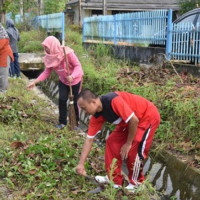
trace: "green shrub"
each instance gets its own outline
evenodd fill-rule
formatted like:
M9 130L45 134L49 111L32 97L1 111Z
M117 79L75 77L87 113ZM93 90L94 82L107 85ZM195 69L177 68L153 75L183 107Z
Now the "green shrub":
M22 52L35 52L42 51L43 50L43 46L42 46L40 41L31 41L27 42L27 43L23 48Z
M32 31L25 32L21 32L20 35L20 41L18 43L19 52L39 52L43 51L43 48L41 44L42 42L46 37L46 33L44 31L38 30L30 30Z
M117 60L113 58L111 47L103 44L94 45L90 48L86 49L82 48L82 39L80 34L68 30L67 35L68 44L74 49L82 64L84 71L84 77L83 86L90 88L99 95L104 94L110 91L114 91L118 90L131 92L142 96L153 102L158 107L161 117L161 124L155 137L164 141L175 143L174 142L178 137L179 141L189 138L194 144L200 136L200 116L198 112L200 108L200 101L195 96L195 90L189 90L185 91L185 86L179 87L180 82L179 78L174 73L169 71L169 77L165 79L163 84L163 77L159 77L159 73L164 69L142 70L135 65L123 60ZM118 72L128 69L133 71L133 73L129 79ZM141 78L133 75L138 73ZM148 79L153 74L152 80ZM192 83L194 78L190 78ZM190 96L185 98L185 95Z

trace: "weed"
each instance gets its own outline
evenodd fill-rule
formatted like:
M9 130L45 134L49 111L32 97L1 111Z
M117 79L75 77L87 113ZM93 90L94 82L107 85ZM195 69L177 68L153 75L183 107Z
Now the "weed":
M107 186L105 191L103 191L103 196L104 196L110 200L115 200L116 198L117 190L118 189L114 188L114 184L113 179L114 179L113 174L117 167L116 165L117 161L118 160L114 158L112 161L110 168L110 172L109 176L110 178L109 185Z

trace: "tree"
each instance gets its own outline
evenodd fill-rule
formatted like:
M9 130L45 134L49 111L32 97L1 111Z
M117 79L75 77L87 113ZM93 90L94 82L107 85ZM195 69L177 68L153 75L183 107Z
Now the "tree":
M16 1L11 1L11 2L7 8L6 12L12 12L13 15L20 14L24 17L22 18L25 19L25 13L27 13L34 12L32 13L37 14L38 2L35 0L34 1L30 0L14 0Z
M182 14L188 12L188 11L198 7L200 3L200 0L183 0L185 1L180 1L180 14Z
M0 11L1 15L0 13L0 19L2 23L5 23L5 15L9 6L12 2L11 0L1 0L0 3Z
M66 2L68 1L64 0L60 0L58 1L52 0L44 0L44 13L47 14L55 13L59 12L63 12L65 10Z

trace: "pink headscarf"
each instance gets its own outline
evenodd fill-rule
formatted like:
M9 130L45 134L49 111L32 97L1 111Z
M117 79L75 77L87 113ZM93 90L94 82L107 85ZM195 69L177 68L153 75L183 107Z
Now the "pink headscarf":
M46 67L49 68L54 67L58 67L61 62L63 61L64 57L64 53L63 48L60 44L59 40L56 37L52 36L48 36L42 43L42 45L48 47L50 50L50 54L49 54L45 52L44 61ZM66 46L65 45L65 50L66 54L73 52L75 52L72 49Z

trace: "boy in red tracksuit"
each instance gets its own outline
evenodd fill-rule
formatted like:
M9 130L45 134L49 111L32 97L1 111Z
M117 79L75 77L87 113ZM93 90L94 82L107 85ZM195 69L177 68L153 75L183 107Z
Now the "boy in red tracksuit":
M78 105L87 113L92 115L90 120L88 133L83 148L79 163L76 168L77 174L86 175L84 164L87 157L91 150L94 138L101 130L103 123L107 121L116 125L115 130L110 135L106 141L105 156L105 165L107 173L107 176L96 176L96 180L102 183L109 182L110 168L113 159L117 158L117 167L112 175L114 183L114 187L117 188L122 185L123 179L121 172L122 161L126 159L127 166L129 174L128 175L130 184L125 188L133 190L144 181L143 168L143 160L147 158L154 134L160 123L160 116L158 111L154 104L144 98L143 97L126 92L112 92L102 96L98 97L90 89L85 89L78 95Z

